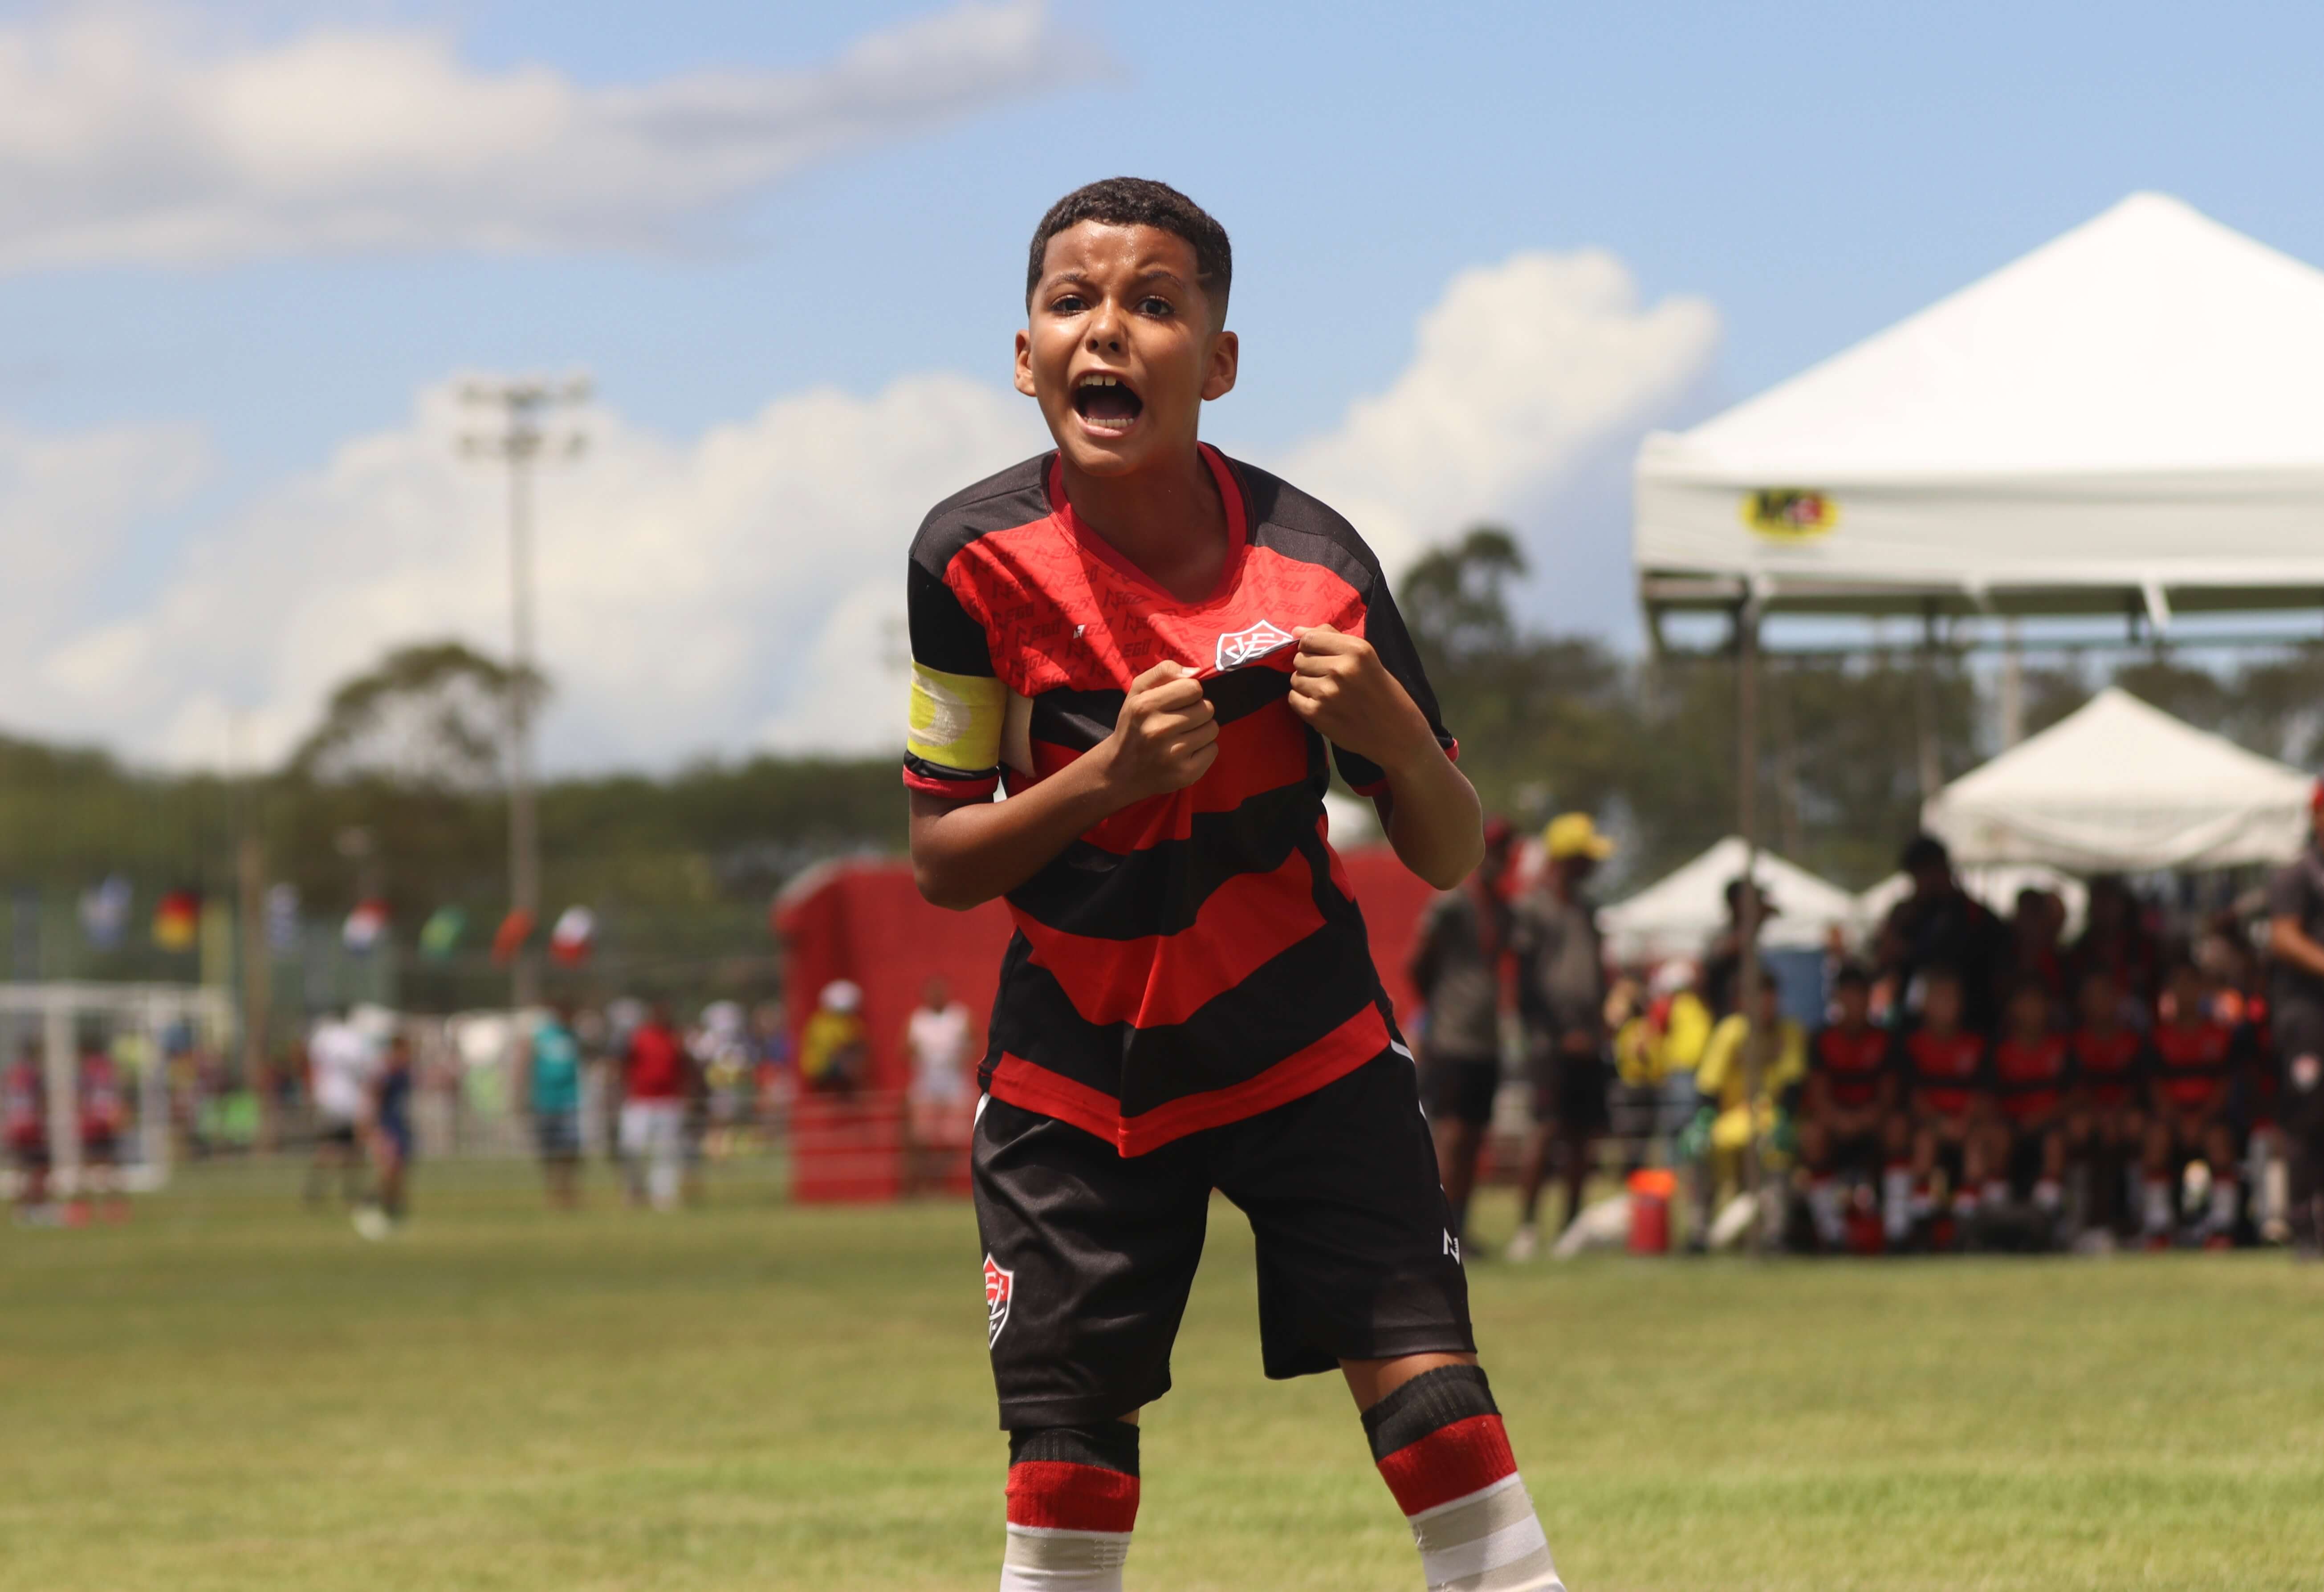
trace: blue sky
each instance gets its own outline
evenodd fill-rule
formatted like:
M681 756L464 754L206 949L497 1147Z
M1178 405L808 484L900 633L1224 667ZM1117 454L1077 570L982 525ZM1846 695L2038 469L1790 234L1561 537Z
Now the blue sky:
M1015 446L1008 412L877 404L898 383L944 376L999 389L1019 314L1023 239L1042 206L1078 180L1122 170L1167 178L1215 210L1236 238L1243 382L1207 422L1222 445L1272 463L1347 456L1356 407L1412 375L1418 327L1466 272L1602 250L1634 285L1635 317L1683 304L1699 318L1633 341L1656 361L1553 458L1513 461L1475 492L1429 493L1425 469L1377 489L1409 543L1455 529L1432 514L1493 512L1517 522L1536 554L1535 612L1628 641L1620 465L1646 425L1682 423L1806 366L2097 213L2133 189L2161 189L2296 256L2324 262L2318 84L2324 14L2314 7L1702 7L1212 5L954 9L938 3L825 7L684 4L0 8L0 35L29 41L60 95L75 93L74 41L117 28L154 93L300 94L288 68L250 89L230 68L334 39L434 48L447 72L489 85L528 74L614 109L627 92L745 71L814 84L853 48L942 21L1019 41L955 74L943 40L823 152L769 155L749 174L667 201L704 170L678 134L646 152L669 165L479 243L500 201L523 216L543 167L446 178L441 161L382 179L392 225L319 225L331 181L372 182L360 149L334 167L331 99L279 120L246 164L298 170L265 192L137 142L139 119L114 106L81 146L0 109L0 192L22 167L70 198L0 202L0 431L22 443L14 497L0 483L0 558L39 572L65 536L89 547L32 620L0 603L0 725L110 741L141 756L210 761L219 712L247 717L258 747L284 745L351 656L317 640L216 642L216 630L354 633L325 601L372 581L364 645L438 622L426 590L378 560L319 558L262 593L236 569L286 566L285 548L397 542L404 513L471 515L476 539L496 530L483 484L414 478L444 420L427 398L459 370L589 368L600 384L604 453L545 500L551 521L609 502L603 476L644 481L622 545L687 544L722 446L796 447L803 419L768 419L770 405L835 389L862 447L915 446L900 428L950 426L964 463ZM622 639L618 605L544 617L551 667L569 686L549 730L552 759L591 765L838 739L864 713L816 713L797 701L855 667L783 598L811 588L836 612L856 573L798 573L778 557L752 565L766 599L699 646L681 620L696 585ZM497 640L480 574L443 594L440 629ZM198 237L147 225L172 183L217 188ZM901 499L827 533L858 538L909 535ZM590 674L598 653L651 677L632 701ZM1492 339L1498 299L1480 288L1458 337ZM1534 329L1544 367L1575 359L1555 327ZM1636 318L1600 293L1584 322ZM847 621L861 630L884 623L866 595ZM715 654L654 674L664 649ZM52 481L74 468L106 478L83 491Z

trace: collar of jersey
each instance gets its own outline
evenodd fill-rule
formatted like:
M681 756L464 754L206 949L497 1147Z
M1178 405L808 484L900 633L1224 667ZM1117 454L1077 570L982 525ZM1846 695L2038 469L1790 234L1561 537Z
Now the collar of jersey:
M1061 455L1052 455L1047 482L1053 519L1079 546L1171 608L1193 612L1214 605L1231 597L1238 582L1248 539L1248 511L1239 481L1222 454L1206 443L1198 443L1198 450L1212 471L1225 506L1230 542L1218 583L1211 592L1199 599L1185 600L1171 594L1078 517L1064 489Z

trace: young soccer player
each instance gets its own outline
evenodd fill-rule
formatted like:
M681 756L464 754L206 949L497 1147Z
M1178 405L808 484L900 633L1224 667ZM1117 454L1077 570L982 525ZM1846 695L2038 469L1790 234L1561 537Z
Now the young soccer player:
M2100 967L2083 977L2076 996L2080 1022L2070 1038L2075 1082L2067 1121L2067 1146L2070 1162L2086 1182L2084 1210L2090 1224L2120 1227L2126 1221L2126 1180L2143 1160L2145 1132L2144 1101L2147 1056L2144 1035L2123 1020L2123 991L2114 974Z
M2175 1209L2172 1173L2187 1157L2202 1156L2210 1174L2210 1200L2202 1231L2207 1247L2224 1247L2230 1242L2239 1201L2235 1138L2229 1116L2236 1054L2233 1031L2209 1016L2205 978L2196 963L2183 960L2172 966L2166 981L2166 1018L2150 1035L2151 1112L2146 1141L2144 1228L2149 1247L2167 1247Z
M17 1173L16 1209L19 1222L37 1221L46 1211L51 1158L45 1075L38 1043L27 1042L0 1077L0 1136L5 1138L9 1157Z
M1861 964L1849 962L1840 969L1833 981L1833 1020L1817 1033L1810 1047L1798 1140L1802 1162L1808 1173L1808 1202L1819 1240L1829 1249L1841 1247L1844 1230L1836 1178L1844 1172L1872 1176L1887 1163L1902 1164L1909 1155L1909 1142L1895 1108L1895 1078L1890 1066L1893 1035L1870 1022L1870 974Z
M1722 1019L1715 1028L1694 1076L1699 1100L1697 1116L1680 1143L1690 1164L1696 1219L1690 1247L1702 1248L1712 1226L1717 1200L1731 1187L1737 1193L1759 1192L1742 1188L1745 1150L1757 1138L1764 1149L1777 1126L1779 1106L1808 1075L1807 1037L1803 1025L1782 1013L1780 982L1771 971L1760 972L1757 998L1748 1014L1740 1009ZM1750 1045L1758 1049L1757 1090L1752 1090Z
M1537 1592L1561 1587L1474 1349L1462 1271L1415 1079L1323 816L1330 761L1379 806L1389 840L1409 868L1440 889L1455 887L1482 858L1481 817L1377 561L1346 520L1291 486L1197 442L1200 406L1234 386L1239 345L1224 326L1231 264L1224 230L1185 197L1159 183L1117 178L1068 194L1039 223L1028 254L1027 328L1017 336L1017 387L1038 402L1056 447L948 499L922 525L908 562L913 687L907 765L915 873L928 900L958 909L1005 896L1016 925L988 1032L972 1163L1001 1424L1011 1433L1003 1592L1118 1590L1139 1497L1137 1413L1169 1388L1168 1355L1199 1256L1213 1188L1242 1208L1257 1234L1263 1363L1270 1377L1342 1370L1386 1481L1413 1526L1430 1587Z
M2066 1126L2071 1079L2071 1053L2067 1038L2052 1028L2052 991L2046 980L2029 974L2014 988L2005 1008L2005 1031L1993 1051L1992 1074L1997 1111L1987 1161L1988 1181L1984 1191L1988 1204L2002 1205L2012 1193L2030 1189L2034 1205L2046 1215L2055 1215L2061 1204L2066 1148Z
M121 1139L127 1122L126 1095L121 1074L111 1056L101 1049L91 1047L79 1059L77 1076L82 1191L96 1200L97 1210L108 1219L122 1220L129 1215L121 1174Z
M1940 1164L1945 1168L1955 1218L1973 1215L1978 1191L1985 1182L1989 1102L1986 1041L1962 1026L1965 995L1962 975L1947 966L1923 971L1922 1021L1899 1042L1901 1090L1912 1133L1911 1189L1908 1222L1900 1228L1893 1210L1888 1219L1891 1240L1907 1237L1910 1220L1932 1213L1932 1180Z

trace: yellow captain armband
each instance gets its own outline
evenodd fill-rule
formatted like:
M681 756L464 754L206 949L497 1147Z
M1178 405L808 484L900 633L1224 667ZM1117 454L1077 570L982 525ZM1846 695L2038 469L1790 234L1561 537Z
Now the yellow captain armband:
M972 774L989 772L999 764L1007 695L1005 685L995 677L951 674L913 663L908 716L908 750L913 757L946 768Z

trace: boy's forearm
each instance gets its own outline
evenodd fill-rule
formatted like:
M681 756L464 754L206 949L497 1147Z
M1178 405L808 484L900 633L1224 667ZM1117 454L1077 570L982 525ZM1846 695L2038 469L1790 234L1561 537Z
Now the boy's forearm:
M964 911L1015 889L1063 851L1078 835L1124 805L1108 785L1103 758L1094 750L1026 790L1001 802L954 802L916 792L910 799L910 849L917 885L932 905Z
M1388 787L1386 824L1388 836L1399 859L1416 874L1442 890L1456 887L1478 867L1484 856L1481 807L1473 787L1431 737L1386 770Z

